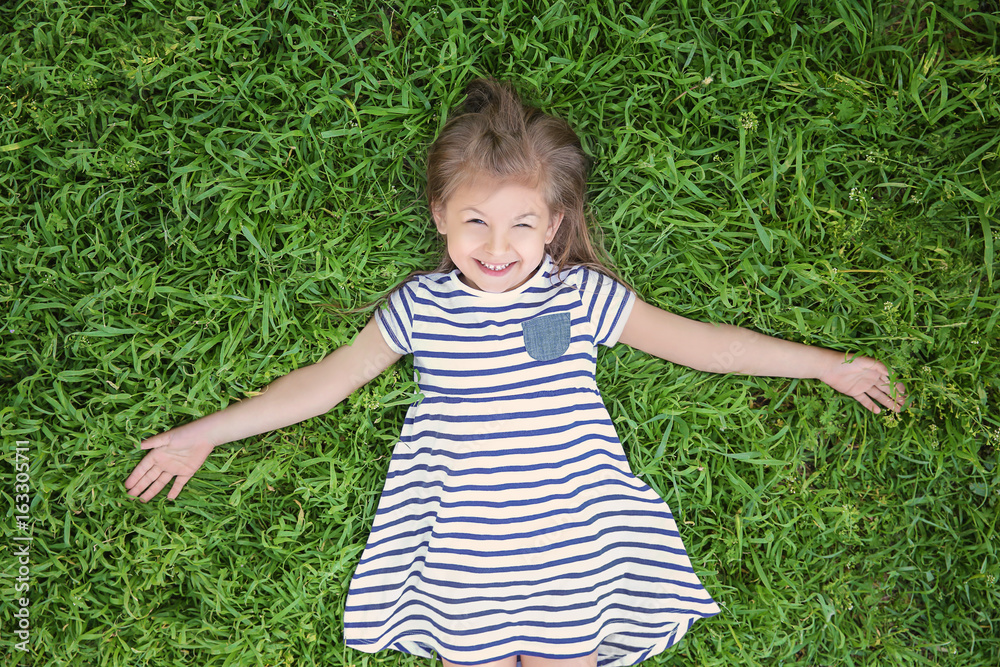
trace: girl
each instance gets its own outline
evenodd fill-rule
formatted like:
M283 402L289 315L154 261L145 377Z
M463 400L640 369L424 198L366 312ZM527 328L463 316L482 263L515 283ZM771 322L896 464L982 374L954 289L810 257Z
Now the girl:
M782 341L736 327L695 322L642 302L601 261L584 219L585 158L576 135L565 122L524 105L509 87L487 79L470 83L464 109L450 119L428 153L428 198L434 222L447 243L439 272L408 278L349 346L271 383L262 394L142 442L146 455L125 482L130 494L147 502L174 478L168 497L174 499L215 447L325 413L405 354L413 354L422 400L409 408L366 547L353 578L344 610L346 644L371 653L388 647L422 656L440 656L445 663L515 665L634 665L680 640L695 621L720 611L694 574L667 504L631 473L595 381L596 347L621 342L673 362L708 371L820 379L878 413L877 403L898 412L903 404L903 387L890 385L887 369L875 360Z

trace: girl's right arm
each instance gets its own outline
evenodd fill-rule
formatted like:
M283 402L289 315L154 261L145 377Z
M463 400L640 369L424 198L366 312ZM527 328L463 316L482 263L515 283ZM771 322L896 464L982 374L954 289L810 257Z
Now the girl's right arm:
M167 498L174 499L216 446L287 426L328 412L353 392L374 378L400 358L386 343L373 318L361 331L352 344L339 348L318 363L298 369L272 382L258 395L238 402L220 411L147 439L139 446L149 451L125 482L129 494L145 502L157 495L172 478L176 478Z

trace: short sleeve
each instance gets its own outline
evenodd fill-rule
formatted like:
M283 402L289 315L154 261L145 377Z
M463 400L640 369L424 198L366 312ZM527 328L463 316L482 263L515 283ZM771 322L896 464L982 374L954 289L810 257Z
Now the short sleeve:
M384 339L391 349L399 354L404 355L412 352L411 338L413 325L413 310L417 280L411 280L400 287L390 294L387 304L376 311L374 317Z
M635 301L635 294L623 284L596 270L581 266L573 275L574 281L581 293L581 298L589 320L593 327L595 344L612 346L618 341Z

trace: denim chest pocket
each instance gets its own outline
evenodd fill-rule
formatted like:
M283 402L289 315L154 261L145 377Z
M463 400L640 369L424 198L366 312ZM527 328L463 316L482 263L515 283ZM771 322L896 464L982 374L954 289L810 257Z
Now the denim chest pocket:
M557 313L534 318L522 323L523 336L526 351L533 358L539 361L547 361L561 356L568 348L570 341L570 325L571 319L569 313Z

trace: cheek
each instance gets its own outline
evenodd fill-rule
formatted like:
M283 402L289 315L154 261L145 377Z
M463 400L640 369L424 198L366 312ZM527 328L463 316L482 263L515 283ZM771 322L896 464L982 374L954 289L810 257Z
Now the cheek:
M467 249L471 249L477 245L477 240L474 234L464 233L459 232L446 235L446 240L448 248L456 250Z

